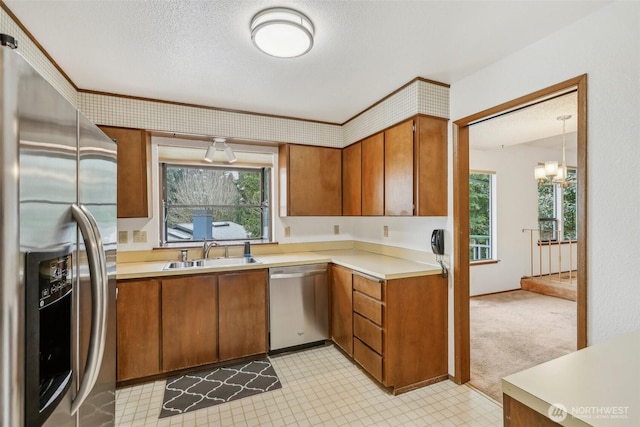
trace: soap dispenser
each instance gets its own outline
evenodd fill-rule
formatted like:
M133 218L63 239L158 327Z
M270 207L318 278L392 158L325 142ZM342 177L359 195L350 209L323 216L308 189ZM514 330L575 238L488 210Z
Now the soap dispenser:
M251 250L250 243L251 242L247 241L245 242L244 243L244 257L246 258L250 258L251 256Z

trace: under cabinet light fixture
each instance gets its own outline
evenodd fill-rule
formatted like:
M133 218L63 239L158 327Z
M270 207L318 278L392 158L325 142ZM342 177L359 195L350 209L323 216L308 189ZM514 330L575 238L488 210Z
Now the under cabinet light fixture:
M264 10L258 13L252 18L250 26L252 43L259 49L268 55L280 58L292 58L304 55L312 48L314 41L314 27L310 19L298 11L288 8L277 7Z

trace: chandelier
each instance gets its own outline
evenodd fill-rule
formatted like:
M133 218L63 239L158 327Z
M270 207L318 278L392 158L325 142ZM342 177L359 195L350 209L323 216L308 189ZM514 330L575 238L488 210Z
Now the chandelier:
M535 179L542 185L551 185L556 184L565 187L574 182L568 181L567 173L566 152L566 120L569 120L573 116L569 115L562 115L557 117L557 120L561 120L563 122L562 131L562 163L559 164L557 161L547 161L543 163L539 163L534 170Z

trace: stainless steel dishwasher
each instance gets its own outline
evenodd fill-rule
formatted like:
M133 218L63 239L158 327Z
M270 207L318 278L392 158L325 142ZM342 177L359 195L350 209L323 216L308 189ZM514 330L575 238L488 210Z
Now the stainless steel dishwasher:
M269 317L270 351L279 350L292 347L309 345L323 342L329 338L328 323L328 264L316 264L274 268L269 268Z

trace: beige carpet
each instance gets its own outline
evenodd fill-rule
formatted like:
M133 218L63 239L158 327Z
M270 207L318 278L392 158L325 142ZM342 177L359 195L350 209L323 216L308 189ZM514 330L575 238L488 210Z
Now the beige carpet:
M513 291L470 298L471 379L470 384L500 403L502 402L501 378L572 352L576 349L576 302L522 290Z

